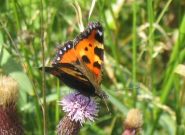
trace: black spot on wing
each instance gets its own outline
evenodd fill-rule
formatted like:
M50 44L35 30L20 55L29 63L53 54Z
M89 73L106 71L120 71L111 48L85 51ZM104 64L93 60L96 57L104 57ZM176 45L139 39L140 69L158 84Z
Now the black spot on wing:
M93 63L93 66L99 69L101 68L101 66L97 61Z
M80 65L80 61L77 59L75 63L78 65Z
M84 50L87 51L88 51L88 48L86 46Z
M89 47L92 47L92 44L89 43Z
M85 63L90 63L90 62L89 58L85 55L84 56L83 54L82 59Z
M94 53L101 59L99 60L103 60L103 49L96 47L94 49Z

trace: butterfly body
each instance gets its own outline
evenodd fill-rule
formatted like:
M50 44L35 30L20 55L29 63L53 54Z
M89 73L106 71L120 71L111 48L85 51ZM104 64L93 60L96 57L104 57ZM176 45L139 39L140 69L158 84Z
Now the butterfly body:
M55 58L52 63L52 67L45 67L45 71L52 74L57 77L67 85L83 94L87 96L97 96L101 98L105 96L104 92L100 90L100 88L102 77L102 69L104 52L103 37L103 29L100 23L96 22L91 22L93 23L89 23L88 27L81 33L72 41L69 41L65 43L62 47L59 47Z

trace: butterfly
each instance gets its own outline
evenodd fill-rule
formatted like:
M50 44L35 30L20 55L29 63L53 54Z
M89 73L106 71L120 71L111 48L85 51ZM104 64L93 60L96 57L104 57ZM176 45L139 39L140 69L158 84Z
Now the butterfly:
M106 96L106 94L100 88L101 83L102 79L102 71L104 56L104 46L103 42L104 38L103 29L102 25L98 22L90 22L85 30L75 37L75 38L76 39L65 42L63 46L58 47L56 55L53 61L52 62L52 66L50 67L45 67L45 71L57 77L63 82L70 87L73 88L78 91L84 95L89 97L92 96L97 96L101 98L107 97Z

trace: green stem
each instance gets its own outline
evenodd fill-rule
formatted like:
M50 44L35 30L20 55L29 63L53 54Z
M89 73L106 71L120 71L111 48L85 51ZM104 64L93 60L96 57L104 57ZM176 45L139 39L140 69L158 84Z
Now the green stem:
M148 75L149 73L150 79L150 86L151 88L149 89L153 90L153 73L152 75L153 67L153 60L152 56L153 52L154 36L153 32L154 26L153 28L154 20L153 5L153 3L152 5L153 0L147 0L147 9L148 13L149 29L149 35L151 35L148 40L149 51L150 55L149 68Z
M137 4L134 0L133 6L132 4L133 16L133 22L132 26L133 24L132 28L133 26L132 33L133 33L132 40L133 40L132 45L132 76L134 87L136 83L136 68L137 64L136 66L137 57L136 53L138 52L136 52L137 46L136 44L137 40ZM136 106L137 96L137 92L135 88L134 89L134 101L133 99L134 103L133 102L134 106Z
M45 85L45 58L44 51L45 53L44 40L44 30L43 26L44 22L43 13L44 12L43 5L43 0L40 0L40 8L41 12L40 21L40 35L41 41L42 57L42 92L43 102L42 106L43 116L43 129L44 135L47 135L47 123L46 112L47 108L46 107L46 92L45 88L46 90Z
M56 122L54 123L58 123L59 121L59 107L58 102L60 99L60 83L58 79L57 81L57 96L56 107L55 116L55 120Z

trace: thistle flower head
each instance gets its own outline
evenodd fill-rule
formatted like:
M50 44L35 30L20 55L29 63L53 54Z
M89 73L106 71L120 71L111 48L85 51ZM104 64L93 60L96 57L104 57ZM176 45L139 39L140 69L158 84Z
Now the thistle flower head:
M1 76L0 74L0 104L1 106L6 107L8 105L13 103L13 104L17 101L18 97L18 84L15 80L11 78L6 76Z
M81 122L79 123L82 124L87 120L94 121L95 118L98 114L98 108L97 103L92 99L94 98L87 97L76 92L74 93L72 93L64 97L60 103L63 107L63 111L67 113L68 117L73 121L77 122Z

